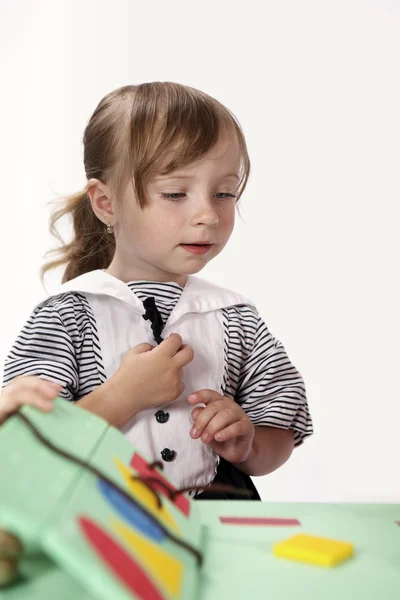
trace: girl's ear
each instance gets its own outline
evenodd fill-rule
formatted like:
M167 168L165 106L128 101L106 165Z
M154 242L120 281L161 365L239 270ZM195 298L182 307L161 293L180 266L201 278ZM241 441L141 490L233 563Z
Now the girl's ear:
M104 184L98 179L90 179L87 184L87 193L89 197L93 211L96 215L104 224L109 225L115 225L115 214L111 192L108 186Z

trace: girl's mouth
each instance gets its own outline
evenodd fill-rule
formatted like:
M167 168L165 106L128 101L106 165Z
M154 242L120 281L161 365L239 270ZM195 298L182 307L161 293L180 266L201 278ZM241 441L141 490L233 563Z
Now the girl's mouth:
M211 248L213 244L181 244L179 245L187 251L193 254L204 254L208 252Z

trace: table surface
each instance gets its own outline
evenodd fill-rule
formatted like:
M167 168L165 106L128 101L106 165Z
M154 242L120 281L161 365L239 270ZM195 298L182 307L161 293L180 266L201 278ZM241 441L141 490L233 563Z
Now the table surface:
M400 600L400 524L400 505L384 504L272 503L265 502L218 501L199 501L202 517L208 528L202 583L199 598L205 600L264 598L283 600L321 599L326 600ZM354 557L330 569L278 558L273 555L273 545L298 533L302 533L354 543ZM220 517L244 516L277 519L297 519L301 524L278 525L239 525L221 524Z

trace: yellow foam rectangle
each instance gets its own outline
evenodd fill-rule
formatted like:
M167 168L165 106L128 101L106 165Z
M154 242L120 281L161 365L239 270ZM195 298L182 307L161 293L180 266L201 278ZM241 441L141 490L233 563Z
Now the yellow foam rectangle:
M350 543L341 541L302 534L298 534L290 538L274 545L273 552L275 556L292 560L299 561L326 567L332 567L350 558L354 553L354 546Z

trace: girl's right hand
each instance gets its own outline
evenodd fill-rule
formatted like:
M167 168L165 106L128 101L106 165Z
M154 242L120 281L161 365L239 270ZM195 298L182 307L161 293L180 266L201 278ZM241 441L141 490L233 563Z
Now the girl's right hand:
M0 396L0 424L4 422L11 414L18 411L21 406L25 404L30 404L41 410L47 412L53 409L53 400L57 397L61 390L62 386L56 383L41 378L37 376L20 376L11 381L3 390Z
M178 334L172 334L158 346L154 347L149 344L141 344L129 350L124 356L120 366L113 379L123 397L135 399L136 412L148 408L160 406L173 401L181 395L185 388L183 381L183 367L189 364L194 358L193 349L188 345L182 345L182 337Z

